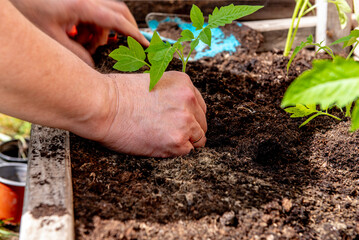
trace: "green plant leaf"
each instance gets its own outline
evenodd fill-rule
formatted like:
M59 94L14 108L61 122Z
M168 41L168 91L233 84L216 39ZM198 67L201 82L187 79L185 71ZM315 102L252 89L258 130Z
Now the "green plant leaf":
M192 51L194 49L198 46L199 42L199 39L194 40L196 41L191 42L190 46Z
M340 43L344 43L344 47L343 45L344 48L347 44L347 43L351 38L351 36L349 35L344 37L343 37L339 39L338 39L329 45L335 45Z
M117 61L117 63L112 67L120 71L127 71L129 72L136 71L142 67L143 66L147 64L145 61L146 56L144 51L141 45L135 40L131 37L128 37L127 41L128 41L129 48L125 47L126 46L121 46L110 53L109 56Z
M358 129L359 129L359 101L356 101L355 105L351 114L351 126L350 131L354 132L355 131Z
M168 48L171 47L171 44L167 42L163 42L159 35L155 30L154 32L149 46L145 51L145 52L150 53L157 52Z
M182 37L178 39L177 43L178 42L192 41L194 39L194 35L193 34L190 30L186 29L182 31L181 34Z
M205 27L207 28L202 29L204 30L200 32L199 37L199 38L201 41L209 46L211 46L211 41L212 33L210 29L210 28Z
M235 20L253 13L263 7L264 6L253 6L243 5L235 6L231 3L230 5L219 8L221 9L215 8L214 11L209 16L208 24L208 28L216 28L220 26L225 26L223 25L231 23Z
M343 30L346 26L348 21L346 13L351 13L351 9L346 0L335 0L337 1L333 1L333 2L336 6L338 12L340 24L341 24L341 27Z
M300 45L295 48L288 63L287 64L287 73L289 70L289 68L296 55L305 47L309 45L312 45L313 43L313 36L311 35L309 35L306 42L302 41Z
M198 30L202 29L204 24L204 19L202 11L195 5L193 3L190 13L190 18L192 22L192 25Z
M316 107L315 105L311 105L305 106L301 104L296 104L296 106L294 107L289 107L285 109L283 109L287 112L293 114L290 116L291 118L304 117L310 115L313 113L317 112Z
M292 106L298 104L308 105L309 104L319 104L321 108L328 106L336 105L341 108L354 101L359 97L359 64L353 60L346 60L337 56L334 61L324 60L319 60L313 61L313 68L300 75L288 88L282 100L282 107Z
M150 64L151 62L150 75L150 82L149 91L150 89L150 92L160 79L171 61L176 50L175 48L171 47L170 48L164 49L156 54L153 58L149 58Z

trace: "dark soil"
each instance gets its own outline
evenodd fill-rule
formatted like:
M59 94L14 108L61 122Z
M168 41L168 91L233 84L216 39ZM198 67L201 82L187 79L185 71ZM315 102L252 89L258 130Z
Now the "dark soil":
M287 87L296 76L310 67L314 54L305 50L296 58L287 77L286 64L288 60L279 53L267 52L259 54L242 47L235 55L223 54L213 59L206 59L188 64L188 74L201 92L207 104L208 140L205 148L199 149L186 156L164 159L136 157L114 153L93 142L75 136L71 136L71 154L73 169L74 202L77 239L359 239L359 170L358 163L359 133L348 133L349 121L340 122L326 117L319 117L302 128L297 128L304 119L292 119L279 105ZM113 63L107 56L113 46L107 46L100 49L94 57L101 72L111 72ZM170 69L181 69L178 61L174 61ZM339 110L333 113L343 117Z

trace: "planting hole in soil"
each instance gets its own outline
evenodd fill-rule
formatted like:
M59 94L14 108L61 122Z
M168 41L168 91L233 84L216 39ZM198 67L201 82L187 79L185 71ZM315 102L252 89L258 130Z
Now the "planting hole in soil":
M280 106L283 95L289 84L302 72L310 68L315 53L307 50L300 52L286 76L286 66L288 59L283 57L281 52L270 52L256 53L261 36L247 27L232 33L233 24L224 28L234 35L242 44L234 54L222 53L216 57L188 63L187 72L207 103L208 140L205 148L197 149L186 156L164 159L136 157L114 153L93 142L71 135L71 149L76 233L77 239L352 239L359 238L358 210L359 190L358 158L359 134L348 132L349 121L340 122L325 116L316 119L300 129L301 119L292 119ZM112 68L114 61L107 55L120 44L126 44L123 38L118 43L101 47L94 56L97 67L101 73L116 72ZM174 59L168 69L181 71L181 63ZM343 114L338 110L337 115Z

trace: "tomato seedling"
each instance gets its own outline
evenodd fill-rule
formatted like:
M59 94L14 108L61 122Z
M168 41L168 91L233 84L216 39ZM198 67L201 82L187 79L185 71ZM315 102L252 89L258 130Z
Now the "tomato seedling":
M211 29L217 28L231 23L235 20L253 13L264 6L254 6L242 5L236 6L232 4L218 8L216 7L212 13L208 18L208 22L205 26L203 12L194 4L190 12L190 17L192 24L196 29L196 31L200 31L196 37L194 33L187 29L181 32L181 37L172 45L167 42L163 42L156 31L154 33L149 46L146 50L135 40L131 37L128 37L128 48L123 45L111 52L109 56L116 60L118 62L113 67L118 70L130 72L138 70L145 65L149 67L150 79L150 83L149 90L152 90L165 72L175 53L177 53L183 65L182 70L184 73L191 54L199 43L199 40L211 47L211 42L212 34ZM190 51L186 57L184 53L184 42L190 42ZM145 61L147 57L148 62Z

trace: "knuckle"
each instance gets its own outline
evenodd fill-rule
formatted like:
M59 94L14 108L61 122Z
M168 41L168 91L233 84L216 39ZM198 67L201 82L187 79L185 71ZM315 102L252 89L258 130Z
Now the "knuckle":
M177 71L169 71L170 74L174 76L172 77L178 78L176 79L181 79L182 81L191 83L192 84L191 78L186 73Z
M195 94L193 90L189 88L184 88L182 91L182 98L184 99L182 99L185 103L189 103L191 104L196 102L196 98Z
M185 134L181 133L182 132L178 132L172 136L172 139L173 143L172 143L176 148L180 148L184 145L185 145L188 140Z

